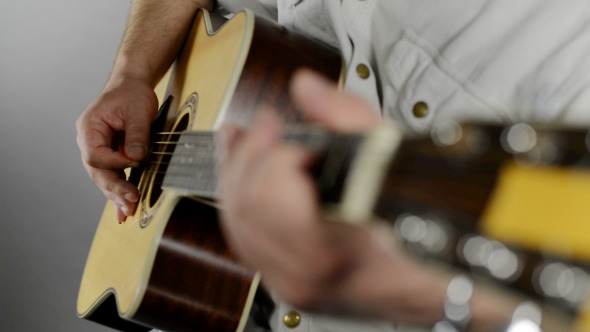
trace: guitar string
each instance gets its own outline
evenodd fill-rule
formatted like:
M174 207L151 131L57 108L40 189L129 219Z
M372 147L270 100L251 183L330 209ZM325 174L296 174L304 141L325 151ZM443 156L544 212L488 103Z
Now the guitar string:
M160 132L155 135L184 135L193 139L189 142L169 141L156 141L151 144L154 155L164 155L184 157L194 157L193 153L180 154L172 149L180 144L184 145L188 149L197 149L199 154L196 156L203 159L203 153L210 153L205 156L215 155L217 146L212 132ZM312 149L319 150L326 147L328 142L333 142L344 141L343 138L356 139L359 135L349 135L343 136L331 135L327 138L326 135L317 135L317 131L313 132L311 136L309 131L300 132L287 132L284 139L289 142L294 141ZM157 160L161 161L162 157Z
M178 141L172 141L158 140L151 143L150 156L145 163L142 176L154 177L154 185L161 186L164 182L164 177L159 176L170 174L177 177L189 178L195 174L195 168L206 171L213 182L217 182L215 133L207 131L203 132L186 131L182 132L160 132L152 134L152 137L170 138L178 136ZM331 151L331 155L338 157L346 155L354 157L357 153L356 147L360 136L355 134L337 134L312 130L299 130L285 131L284 140L292 142L301 143L311 148L316 147L315 149L326 148L328 143L334 143L343 142L356 144L348 144L356 148ZM194 158L198 160L197 164L177 162L172 161L174 157L183 158ZM183 153L175 152L177 145L184 145L187 149L196 150ZM191 140L183 143L179 141L181 135ZM175 165L174 172L170 173L169 165Z
M158 135L171 135L169 134L190 136L194 139L188 142L168 141L156 141L151 143L154 149L148 162L148 168L143 172L148 176L154 174L159 175L169 173L167 166L171 164L175 164L177 170L171 174L181 177L189 177L194 174L195 167L204 166L206 171L208 166L215 165L214 158L215 154L212 133L208 132L178 133L173 133L163 132ZM175 147L182 144L198 150L199 153L181 153L175 152L167 148ZM196 165L192 163L187 164L175 162L171 159L176 156L181 157L194 157L201 160ZM344 154L357 155L353 150L346 150ZM325 136L322 136L317 140L322 143L326 142ZM215 181L217 180L215 171L212 171L208 173L213 176ZM159 185L163 183L163 178L162 181L156 181L154 185ZM199 150L200 147L206 147L207 149ZM354 136L345 136L349 138ZM153 167L154 164L158 167Z
M283 139L288 142L305 143L309 144L318 143L322 143L347 140L356 140L363 135L351 134L318 134L314 132L286 132ZM181 135L192 138L191 142L168 141L158 141L152 142L152 145L160 144L161 145L176 145L180 144L199 145L215 145L217 140L214 134L210 132L185 132L183 133L171 133L175 135ZM170 133L157 133L154 135L161 135L163 136L170 135Z
M211 140L211 136L207 135L206 137L199 137L207 140L199 139L188 142L170 141L155 141L150 144L152 148L152 154L163 155L167 154L172 155L189 156L193 153L179 154L167 149L180 145L184 145L187 149L197 149L199 153L210 152L214 153L217 146L213 140ZM357 137L352 135L350 136L345 136L341 138L334 136L328 138L324 136L318 137L314 140L307 139L306 141L296 140L299 136L292 140L288 140L288 142L304 143L309 147L324 148L328 146L328 143L334 143L336 144L340 142L349 143L354 143L358 142ZM346 142L347 137L349 141Z
M153 164L168 165L172 163L171 159L176 157L177 158L192 158L196 160L200 160L199 164L200 163L204 163L208 160L217 160L216 156L217 154L216 150L211 150L210 149L198 151L181 153L177 151L151 151L148 159L143 162L146 164ZM357 150L355 147L350 149L341 151L331 151L330 154L336 156L341 156L346 154L350 154L352 150L353 151ZM195 165L195 163L190 162L186 163L177 161L176 163L179 165Z
M208 153L204 153L202 152L198 154L193 153L163 152L159 151L150 153L155 158L150 158L142 163L146 169L142 173L153 174L165 174L168 170L168 166L173 165L177 168L182 167L192 169L199 168L203 168L208 166L217 165L217 159L214 152ZM359 153L355 151L334 152L330 154L334 156L340 157L351 154L353 159ZM196 162L190 162L185 163L171 160L175 157L180 158L195 158ZM153 167L156 166L157 170Z
M204 144L201 139L199 143L194 141L190 142L160 141L152 142L153 147L149 157L144 166L146 169L142 172L148 176L155 175L164 175L169 173L168 166L174 164L176 168L175 172L169 174L176 176L184 176L189 177L194 174L195 168L205 169L205 170L217 167L210 167L217 164L215 156L216 152L212 146L209 133L197 133L193 136L200 136L208 139ZM198 150L197 153L186 153L170 152L167 148L180 144L187 145ZM185 164L171 161L175 157L181 157L194 158L199 160L198 164L191 163ZM331 152L332 155L341 156L346 154L356 156L356 149L350 149L346 151ZM326 141L325 136L316 141L325 145ZM189 169L183 172L177 168ZM200 147L206 147L208 148L199 150ZM158 133L165 135L170 133ZM354 137L352 134L346 137ZM159 149L156 147L164 147Z

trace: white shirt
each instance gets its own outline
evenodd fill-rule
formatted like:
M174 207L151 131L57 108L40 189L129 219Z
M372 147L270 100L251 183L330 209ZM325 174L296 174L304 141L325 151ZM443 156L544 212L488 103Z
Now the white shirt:
M386 117L394 119L416 132L426 132L435 122L448 119L493 122L538 121L590 125L590 2L583 0L450 0L442 1L412 0L220 0L220 4L233 11L249 6L257 13L276 20L285 26L339 47L347 63L346 89L361 96L383 112ZM428 104L428 114L417 118L413 113L413 107L419 100ZM359 64L367 65L371 75L366 79L359 78L356 71Z
M502 123L523 121L542 122L590 126L590 0L444 0L218 0L220 4L232 12L247 7L289 28L338 47L344 56L347 70L345 89L365 99L387 118L396 120L411 132L425 133L435 124L446 120ZM336 320L321 316L304 314L298 327L288 330L282 323L283 316L293 308L281 302L274 313L271 324L274 331L393 331L393 325L385 323L364 323ZM427 103L427 111L416 115L413 107L419 102ZM359 66L368 69L368 77L363 78L356 72Z

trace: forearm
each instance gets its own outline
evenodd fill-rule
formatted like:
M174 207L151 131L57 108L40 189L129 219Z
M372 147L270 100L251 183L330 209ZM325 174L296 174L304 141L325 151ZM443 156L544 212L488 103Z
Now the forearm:
M146 82L153 87L171 64L179 50L189 28L197 8L211 8L213 0L133 0L123 38L116 58L111 76L111 81L126 78L138 79Z
M382 302L375 310L383 310L380 316L389 320L404 324L430 326L443 319L444 315L444 306L448 286L453 275L436 268L431 268L411 260L401 259L383 270L397 277L382 280L374 285L380 290L373 293L383 295ZM469 304L471 317L469 325L469 331L492 331L508 324L518 303L516 299L476 281L474 292ZM397 285L405 285L402 289Z
M522 300L504 293L495 289L486 286L481 284L476 286L473 297L471 301L470 308L472 317L469 326L471 331L496 331L500 328L505 327L509 324L515 309Z

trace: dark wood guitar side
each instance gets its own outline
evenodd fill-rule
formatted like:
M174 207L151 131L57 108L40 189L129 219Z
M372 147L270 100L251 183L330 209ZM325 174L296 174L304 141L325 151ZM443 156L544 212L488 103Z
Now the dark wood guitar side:
M209 12L199 11L183 48L171 70L169 81L159 83L168 85L166 94L161 96L163 117L162 124L152 135L154 141L149 161L139 170L133 170L130 178L137 183L141 196L136 214L121 225L116 221L112 205L108 203L99 224L86 265L80 289L77 309L79 316L124 331L146 331L153 327L168 331L242 331L257 292L259 278L256 273L240 265L228 249L219 228L217 210L211 202L177 190L162 188L162 180L168 163L179 133L185 130L217 130L223 122L230 120L247 126L261 107L270 106L278 110L287 123L298 121L302 118L288 95L288 82L294 71L301 67L311 68L336 81L340 78L341 58L336 50L256 17L249 11L240 12L215 32ZM259 291L258 298L265 298Z

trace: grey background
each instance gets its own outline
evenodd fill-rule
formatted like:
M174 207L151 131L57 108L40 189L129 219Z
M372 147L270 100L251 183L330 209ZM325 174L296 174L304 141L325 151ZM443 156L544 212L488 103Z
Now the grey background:
M121 0L0 0L0 267L0 329L4 331L108 331L104 327L76 318L76 297L84 264L105 200L100 192L88 178L82 166L75 140L75 122L78 116L99 93L107 79L123 30L130 2Z

